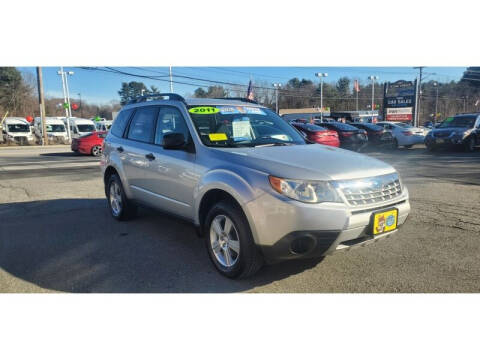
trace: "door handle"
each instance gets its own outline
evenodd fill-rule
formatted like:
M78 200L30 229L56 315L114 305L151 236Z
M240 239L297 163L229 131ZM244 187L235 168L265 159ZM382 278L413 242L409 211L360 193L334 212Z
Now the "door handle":
M117 147L117 151L121 153L122 152L124 151L123 147L119 146L121 147Z
M155 156L151 153L148 153L150 154L145 155L146 158L151 161L155 160Z

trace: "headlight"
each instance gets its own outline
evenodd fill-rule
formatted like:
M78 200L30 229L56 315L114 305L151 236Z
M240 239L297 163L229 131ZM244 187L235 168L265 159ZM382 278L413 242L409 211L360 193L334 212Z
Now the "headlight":
M332 185L326 181L317 181L299 180L285 179L272 176L269 176L270 183L274 190L292 199L307 203L334 202L343 202L342 200Z

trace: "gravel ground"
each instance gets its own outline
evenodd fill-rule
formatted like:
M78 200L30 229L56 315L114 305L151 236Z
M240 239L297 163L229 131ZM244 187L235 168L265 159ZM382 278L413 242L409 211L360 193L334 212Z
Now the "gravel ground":
M330 256L321 261L295 261L264 267L254 278L237 281L228 280L219 275L210 263L203 244L189 223L143 208L138 218L131 222L119 223L113 220L107 211L97 159L72 154L66 146L51 147L5 148L0 149L0 292L320 292L479 292L480 285L480 150L470 154L451 151L428 153L423 147L368 154L395 165L410 191L412 211L408 221L395 237L368 246Z

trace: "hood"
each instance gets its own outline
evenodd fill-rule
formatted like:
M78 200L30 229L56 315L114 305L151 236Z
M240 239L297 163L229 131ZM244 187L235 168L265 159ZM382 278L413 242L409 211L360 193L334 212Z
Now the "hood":
M457 132L463 133L471 129L467 127L448 127L446 128L436 129L432 129L430 133L432 136L437 137L446 137L451 135L452 133Z
M435 128L431 130L434 133L450 132L455 131L466 131L470 129L469 127L446 127L444 128Z
M229 163L236 163L272 175L285 178L312 180L336 180L362 178L392 173L396 171L393 167L381 161L365 155L343 149L317 144L310 145L276 146L249 148L212 148L219 158Z

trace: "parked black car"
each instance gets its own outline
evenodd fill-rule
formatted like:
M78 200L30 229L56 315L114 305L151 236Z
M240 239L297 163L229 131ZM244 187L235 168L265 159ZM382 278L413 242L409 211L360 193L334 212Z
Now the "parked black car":
M475 146L480 145L480 113L474 113L470 114L459 114L447 119L429 132L425 138L425 144L428 150L432 151L439 147L454 147L452 146L463 147L464 150L470 152L474 150Z
M394 140L393 136L391 132L386 130L383 127L369 123L353 122L348 124L357 128L365 130L367 132L368 140L368 145L387 147L394 147Z
M365 130L357 128L351 125L339 122L316 122L316 124L328 129L334 130L338 133L340 141L340 147L351 150L358 151L362 150L366 146L368 142L368 138L367 133Z

